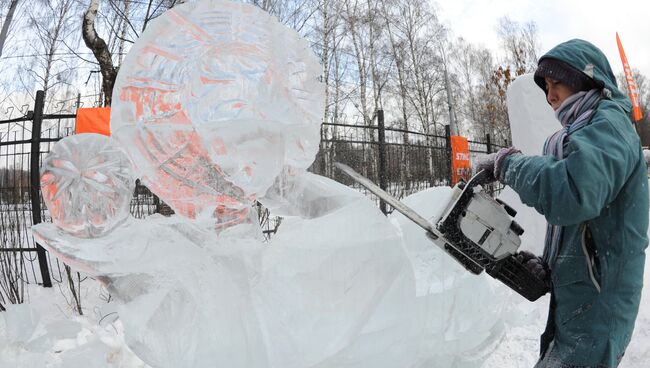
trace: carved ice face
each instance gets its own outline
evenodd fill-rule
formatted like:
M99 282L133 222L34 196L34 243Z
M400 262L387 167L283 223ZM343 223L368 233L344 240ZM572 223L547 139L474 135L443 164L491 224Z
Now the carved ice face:
M317 81L322 69L305 40L256 7L222 0L211 0L177 6L152 22L133 47L120 70L115 86L111 119L113 134L125 148L147 186L180 214L193 218L200 216L218 216L216 209L225 206L227 210L246 210L254 199L265 193L285 165L305 170L311 163L318 149L319 133L324 99L323 85Z

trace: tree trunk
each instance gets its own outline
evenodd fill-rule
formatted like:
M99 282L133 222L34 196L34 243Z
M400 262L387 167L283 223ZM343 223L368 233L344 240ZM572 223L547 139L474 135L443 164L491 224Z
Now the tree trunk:
M331 165L328 161L329 155L329 144L325 141L329 136L328 131L329 115L330 93L329 85L330 61L330 33L332 30L330 27L330 2L326 0L321 1L323 21L322 40L322 51L321 62L323 66L323 82L325 86L325 106L321 128L321 142L320 144L322 153L323 173L330 178L332 174L330 170Z
M7 37L10 24L11 24L19 0L13 0L10 4L9 9L2 27L0 31L0 58L2 55L3 47Z
M130 0L124 0L124 18L121 23L120 37L118 47L118 65L121 65L123 58L124 48L127 31L128 20L127 20L130 15Z
M104 96L104 106L110 106L112 102L112 93L117 73L117 69L113 66L112 56L105 41L98 35L94 25L95 20L99 6L99 0L92 0L83 18L82 29L82 36L86 45L92 52L99 64L102 77L102 92Z
M405 185L405 194L409 194L411 185L410 176L410 163L406 154L406 147L409 146L409 135L407 132L409 129L408 121L407 100L406 84L404 76L404 65L402 56L392 31L391 24L391 20L384 1L382 1L382 7L384 15L385 25L389 38L392 53L395 60L396 68L397 72L401 103L402 123L402 128L404 131L402 135L403 143L402 141L403 146L400 150L400 161L404 165L402 170L400 170L400 182Z
M355 1L354 9L350 9L349 3L346 3L346 5L348 16L348 26L352 40L352 44L354 48L354 55L356 60L359 73L360 107L360 111L362 115L364 126L370 126L373 120L369 117L367 105L367 67L365 57L361 43L363 42L360 37L357 22L360 17L358 13L357 3ZM374 138L374 134L371 133L371 138Z
M43 84L43 90L46 96L49 88L50 88L50 78L54 61L54 55L56 51L60 33L64 25L66 15L69 9L68 4L61 4L62 8L61 10L61 14L59 14L59 18L53 30L52 38L48 40L50 44L46 58L46 67L44 79Z

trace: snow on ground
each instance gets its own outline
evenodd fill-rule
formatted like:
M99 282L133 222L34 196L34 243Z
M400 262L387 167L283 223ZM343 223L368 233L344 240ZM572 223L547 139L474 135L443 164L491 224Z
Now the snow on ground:
M82 300L85 310L84 316L74 316L64 286L47 289L31 284L26 289L26 303L21 305L9 305L6 313L0 313L0 367L33 368L118 368L144 368L149 367L138 359L125 344L122 325L115 312L116 303L107 300L108 294L98 282L90 278L82 282ZM506 316L504 333L499 335L496 345L487 348L487 359L482 363L462 367L503 368L530 368L536 363L539 346L539 337L545 326L548 301L548 295L535 302L531 303L499 285L504 289L505 293L498 293L506 299L498 305L507 305L499 316ZM650 292L644 292L634 335L620 368L650 367ZM516 218L522 223L535 224L534 214L521 210ZM650 286L650 266L645 273L645 284ZM476 279L476 283L485 283L485 276ZM446 367L448 363L441 365L433 363L431 367ZM494 311L486 309L485 315L493 315ZM423 268L414 272L428 273ZM482 320L476 316L471 316L471 320ZM454 349L447 345L444 349Z
M143 368L148 367L130 351L124 342L124 336L121 323L114 310L115 304L107 300L108 294L99 283L91 279L86 279L82 284L82 300L85 310L85 316L74 315L63 285L50 288L43 288L37 285L28 285L25 289L25 304L8 305L6 312L0 314L0 367L25 368L118 368Z
M549 299L547 295L534 303L529 303L521 298L515 309L519 309L520 315L512 315L513 318L502 341L494 352L481 368L490 368L504 367L511 368L531 368L536 360L539 347L539 337L544 329ZM646 267L643 283L647 286L644 290L633 336L630 344L627 349L619 368L629 368L650 367L650 267Z

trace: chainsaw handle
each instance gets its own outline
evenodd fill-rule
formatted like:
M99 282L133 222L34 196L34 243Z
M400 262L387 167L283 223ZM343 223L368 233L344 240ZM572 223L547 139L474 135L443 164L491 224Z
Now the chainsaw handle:
M482 169L477 173L469 179L468 184L471 184L472 186L479 185L489 184L495 182L496 178L494 177L493 173L488 170Z

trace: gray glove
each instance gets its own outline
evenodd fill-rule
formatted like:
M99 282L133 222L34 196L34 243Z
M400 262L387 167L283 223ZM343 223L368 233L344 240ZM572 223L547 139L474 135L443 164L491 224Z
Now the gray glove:
M541 257L536 256L530 252L524 251L520 251L516 256L517 260L523 264L528 270L530 272L538 278L545 281L550 277L550 273L547 264L543 261Z
M485 179L486 183L491 183L497 180L494 174L494 169L497 153L491 153L478 157L476 163L476 172L482 171L482 170L486 172L486 175Z
M514 147L508 147L501 149L495 153L488 154L481 157L477 159L476 167L479 171L484 170L491 174L487 179L488 182L493 182L497 180L501 181L501 176L500 178L501 170L505 158L513 154L521 154L521 151Z

